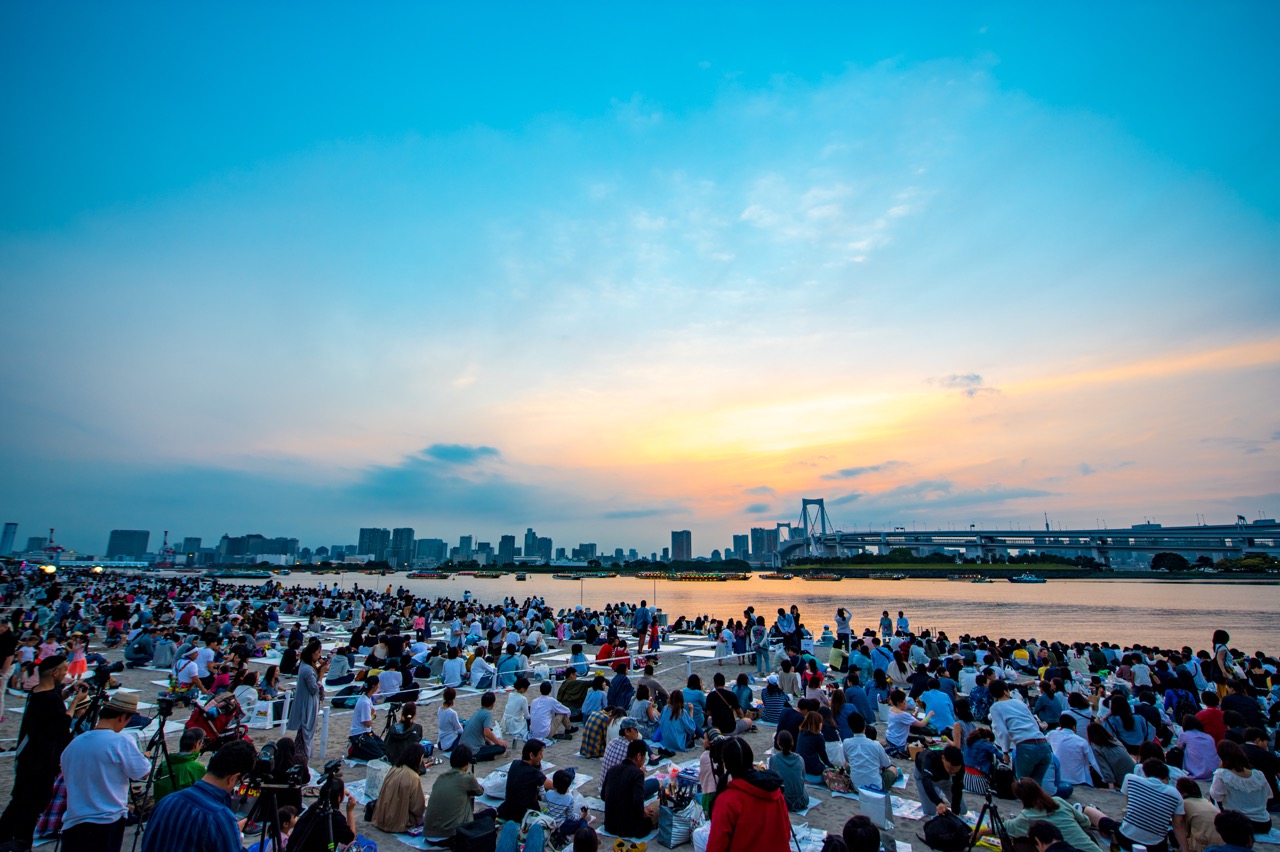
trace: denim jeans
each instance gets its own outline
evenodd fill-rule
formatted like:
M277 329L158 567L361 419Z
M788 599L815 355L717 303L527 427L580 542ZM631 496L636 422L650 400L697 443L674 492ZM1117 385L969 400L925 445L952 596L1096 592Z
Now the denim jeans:
M770 669L770 659L768 646L764 646L756 649L756 670L758 675L767 675Z
M1049 744L1045 740L1033 743L1027 742L1017 744L1015 752L1014 763L1016 778L1030 777L1038 783L1042 782L1046 773L1052 762L1053 753Z

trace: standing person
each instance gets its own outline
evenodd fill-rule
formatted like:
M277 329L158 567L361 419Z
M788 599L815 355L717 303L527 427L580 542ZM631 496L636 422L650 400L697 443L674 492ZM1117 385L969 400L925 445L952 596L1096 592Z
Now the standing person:
M16 839L30 845L37 821L51 799L62 753L71 739L71 718L67 713L62 697L61 683L68 667L64 657L55 655L42 660L38 666L41 681L28 697L19 728L12 799L0 820L0 840Z
M740 737L730 737L722 748L722 760L728 779L714 800L707 852L781 852L790 846L790 819L782 789L782 780L775 772L754 769L754 756L748 743Z
M850 617L845 608L841 607L837 609L834 617L836 624L836 644L845 651L849 650L851 646L851 638Z
M637 653L643 653L648 635L651 616L646 600L642 600L639 607L635 611L633 617L633 628L635 629L637 638Z
M309 760L310 749L314 741L316 723L320 705L324 698L323 679L327 666L327 661L318 661L320 646L318 642L309 644L301 652L297 682L287 722L287 729L297 731L295 738L295 749L303 761Z
M1228 644L1230 640L1229 633L1225 630L1219 629L1214 631L1212 638L1213 654L1210 667L1209 680L1215 686L1218 698L1224 698L1227 693L1227 686L1234 677Z
M893 633L893 622L889 615L889 611L882 611L882 616L879 622L879 628L882 638L887 640Z
M1040 784L1052 761L1053 751L1042 732L1036 719L1026 705L1013 699L1006 681L998 680L989 684L988 688L993 701L989 712L997 743L1006 754L1016 748L1014 772L1018 778L1028 777Z
M61 848L63 852L119 852L123 841L128 808L129 782L145 779L151 764L137 747L135 738L122 733L137 710L138 698L132 694L116 693L102 706L97 725L68 744L61 756L61 766L66 788L67 807L63 816Z
M157 806L147 825L141 852L163 852L180 849L186 852L241 852L241 836L237 820L231 809L231 793L239 787L241 778L253 771L256 755L256 748L247 741L240 740L224 744L211 758L207 772L191 786L165 797Z
M896 628L899 634L907 634L909 631L909 619L905 616L903 611L899 610L896 622Z
M767 675L770 670L770 658L768 629L762 616L758 616L754 621L750 633L750 640L751 646L755 653L756 670L758 675L763 676Z

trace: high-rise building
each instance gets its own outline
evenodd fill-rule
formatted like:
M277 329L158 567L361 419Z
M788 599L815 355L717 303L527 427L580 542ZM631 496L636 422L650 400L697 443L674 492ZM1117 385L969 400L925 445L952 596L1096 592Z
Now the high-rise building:
M533 528L527 528L524 535L523 552L525 556L533 556L537 554L538 541L538 537Z
M572 550L572 558L576 560L591 560L597 558L597 552L598 548L597 543L581 543Z
M761 562L767 560L768 555L778 551L778 529L752 528L750 533L751 545L751 560Z
M671 536L672 545L671 546L673 561L689 561L692 559L691 536L691 532L687 530L680 531L672 531Z
M177 560L181 563L189 565L196 564L198 555L202 546L202 537L184 537L181 551L177 556Z
M436 538L418 539L416 554L417 561L434 565L446 560L448 547L443 540Z
M358 546L358 555L368 555L373 561L382 561L386 560L390 542L390 531L384 528L361 528L359 532Z
M625 560L624 552L622 548L618 547L619 548L615 548L614 555L614 561L621 563Z
M661 561L665 563L670 561L670 548L664 546L661 553Z
M749 558L750 548L750 539L748 535L738 535L734 534L732 538L733 543L732 548L735 558L744 560Z
M330 558L330 548L323 546L319 546L313 554L316 563L326 561Z
M469 535L460 537L460 542L458 548L458 558L462 561L466 561L472 558L474 550L474 537Z
M714 562L718 562L722 561L722 557L720 549L713 549L710 556L710 561Z
M7 556L12 553L15 541L18 524L14 522L5 523L2 536L0 536L0 556Z
M107 550L107 559L124 558L128 560L139 560L147 551L150 534L148 530L111 530Z
M29 553L43 551L48 545L49 539L46 537L28 537L27 544L24 553Z
M502 535L500 538L497 553L497 562L500 566L514 563L516 553L515 540L515 535Z
M560 547L555 549L555 559L558 561L563 561L567 559L567 553L566 548Z
M388 560L395 568L407 567L411 562L414 556L415 532L413 528L397 528L392 531L388 556Z

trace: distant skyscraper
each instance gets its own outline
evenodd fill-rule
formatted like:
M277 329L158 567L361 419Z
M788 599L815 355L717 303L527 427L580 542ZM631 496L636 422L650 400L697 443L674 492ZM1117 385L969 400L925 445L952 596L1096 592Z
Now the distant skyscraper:
M7 556L12 553L15 541L18 524L13 522L9 522L4 525L3 533L0 537L0 556Z
M123 558L127 560L136 560L141 558L147 551L150 533L146 530L111 530L107 550L107 559Z
M177 556L177 561L188 565L195 564L202 546L202 537L185 537L183 541L182 550Z
M718 562L722 561L722 555L720 549L713 549L711 553L710 560L714 562Z
M622 563L625 559L623 548L619 548L615 548L614 555L614 560L619 563Z
M27 553L39 551L43 551L48 545L48 537L29 537L24 552Z
M414 557L415 533L413 528L396 528L392 532L389 550L388 560L393 566L398 568L408 566Z
M680 531L672 531L671 536L671 550L673 561L688 561L692 559L691 536L691 532L687 530Z
M536 541L536 549L534 553L543 563L550 563L552 559L553 547L553 540L549 537L538 537Z
M418 539L416 557L418 561L433 564L438 564L446 560L447 554L447 546L443 540L436 538Z
M736 558L745 560L749 558L750 548L750 539L748 535L733 535L732 539L733 543L732 549Z
M474 536L466 535L468 536L461 536L458 548L458 556L460 560L465 561L472 559L474 548Z
M497 562L500 566L514 563L515 553L515 535L502 535L500 538L497 553Z
M524 535L523 552L525 556L533 556L537 554L537 547L538 537L533 528L527 528Z
M359 532L358 546L358 555L368 555L373 561L382 561L386 559L390 543L390 531L383 528L361 528Z
M661 554L661 562L670 562L670 549L667 547L663 547Z
M776 550L777 535L776 530L768 530L764 528L752 528L750 532L751 550L751 560L756 561L763 561L768 554ZM769 546L769 533L772 533L773 545L772 551Z
M559 561L563 561L567 559L567 553L566 548L560 547L555 549L555 559Z

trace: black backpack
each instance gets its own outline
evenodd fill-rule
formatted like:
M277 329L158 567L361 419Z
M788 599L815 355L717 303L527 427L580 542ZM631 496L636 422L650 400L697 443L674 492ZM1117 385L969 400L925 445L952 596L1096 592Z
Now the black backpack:
M960 852L969 848L970 830L967 824L953 813L947 812L931 818L924 826L924 834L919 837L932 849L942 852Z
M1191 696L1191 694L1184 690L1176 690L1175 695L1176 699L1174 709L1173 718L1173 722L1180 725L1184 716L1188 715L1195 716L1199 711L1199 707Z

